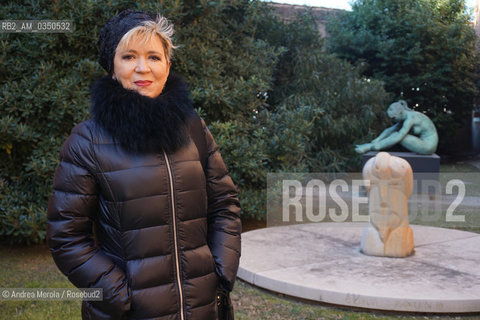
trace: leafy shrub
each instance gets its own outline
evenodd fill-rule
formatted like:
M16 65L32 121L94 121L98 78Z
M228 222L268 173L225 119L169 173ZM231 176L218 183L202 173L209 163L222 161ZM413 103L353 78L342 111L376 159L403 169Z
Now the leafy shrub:
M289 25L275 18L263 2L242 0L218 1L155 1L141 3L129 0L100 2L72 0L68 1L36 0L22 6L12 1L0 7L0 16L10 19L72 19L75 32L63 34L0 34L0 106L0 241L15 242L43 242L45 234L46 209L60 147L74 125L88 117L90 83L104 74L97 62L96 45L100 29L109 18L127 8L161 12L172 20L177 27L176 43L180 45L173 62L173 71L182 74L190 85L195 105L206 120L219 145L230 172L240 191L244 216L263 218L265 211L265 176L267 172L347 170L358 163L359 157L352 152L352 144L370 139L376 125L382 127L386 95L379 82L365 80L353 66L325 53L313 20L307 16Z
M411 0L356 0L352 7L352 12L346 12L326 26L331 35L328 39L329 50L352 63L364 65L363 75L384 81L386 90L392 93L395 99L401 98L407 101L410 107L427 114L434 122L439 133L440 152L453 152L456 148L453 139L458 128L471 118L474 96L478 94L478 77L479 57L476 49L477 37L473 28L469 23L470 17L467 11L465 0L427 0L423 1Z

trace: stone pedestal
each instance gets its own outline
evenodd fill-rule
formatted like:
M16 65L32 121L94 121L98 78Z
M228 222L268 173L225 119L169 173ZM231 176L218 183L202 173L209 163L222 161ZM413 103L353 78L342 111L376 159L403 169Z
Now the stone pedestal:
M415 254L407 258L374 257L362 254L359 250L361 235L367 223L312 223L259 229L242 234L242 253L238 275L240 279L262 288L290 296L337 305L365 308L367 313L373 309L391 311L441 313L453 318L452 313L480 313L480 234L456 230L424 226L410 225L415 235Z

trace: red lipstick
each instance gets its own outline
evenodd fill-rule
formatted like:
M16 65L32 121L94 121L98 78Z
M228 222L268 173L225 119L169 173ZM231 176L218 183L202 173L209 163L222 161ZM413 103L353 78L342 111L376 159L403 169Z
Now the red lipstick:
M135 81L134 83L138 86L148 86L153 82L151 81L142 80L140 81Z

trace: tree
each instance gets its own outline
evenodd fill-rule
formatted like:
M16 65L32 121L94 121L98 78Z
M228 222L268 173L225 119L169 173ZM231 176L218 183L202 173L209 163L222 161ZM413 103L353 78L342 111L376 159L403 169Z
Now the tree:
M160 12L172 20L176 28L175 42L180 47L174 54L172 70L183 75L189 84L194 105L205 119L215 137L232 177L239 189L244 216L264 218L266 172L344 170L358 163L360 158L353 153L352 144L372 138L375 126L383 126L382 117L378 115L386 100L386 94L378 81L366 81L355 67L323 52L322 42L312 19L307 16L290 25L275 18L267 5L259 1L239 0L211 1L173 0L140 2L131 0L87 1L76 0L66 1L34 0L23 6L12 0L0 8L0 16L13 20L38 19L69 19L73 21L74 32L61 34L37 33L0 33L0 241L17 242L43 242L45 234L46 208L60 148L73 126L87 118L90 105L89 87L94 80L105 74L98 63L96 45L100 29L110 17L127 8Z
M329 51L351 62L362 66L364 75L384 81L386 90L393 93L395 99L405 99L412 108L425 113L435 122L440 136L441 150L445 151L451 143L455 127L463 124L470 115L474 97L478 91L476 84L478 77L478 54L475 49L476 37L474 30L468 23L469 17L464 0L357 0L352 7L352 12L346 12L327 25Z
M294 167L302 166L309 172L334 172L351 170L360 166L360 157L354 153L354 145L371 136L387 122L383 110L385 105L390 98L380 81L370 80L361 75L359 68L324 51L324 40L320 36L318 27L311 12L308 11L290 23L283 23L267 14L263 17L257 36L285 49L276 67L273 89L269 93L269 117L274 120L271 125L275 128L271 132L289 132L296 140L296 144L287 143L292 140L282 135L271 135L269 160L272 164L271 172L280 169L295 171L291 164L297 163ZM292 158L286 163L289 154ZM302 150L297 149L303 145Z

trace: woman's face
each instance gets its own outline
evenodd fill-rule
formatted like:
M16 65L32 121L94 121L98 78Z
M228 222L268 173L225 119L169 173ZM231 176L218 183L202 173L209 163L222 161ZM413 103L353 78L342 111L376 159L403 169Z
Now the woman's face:
M133 39L129 47L123 48L118 48L114 58L114 67L113 78L118 80L124 88L137 91L142 95L154 98L160 95L165 85L168 76L171 63L166 58L162 42L158 36L154 36L153 39L142 46L139 39Z

